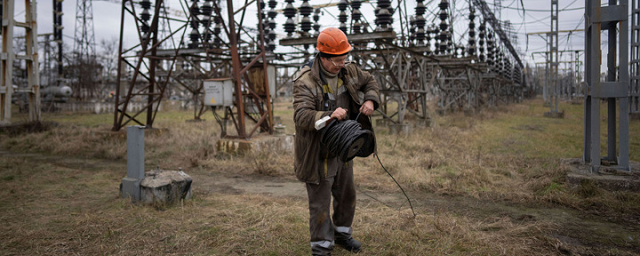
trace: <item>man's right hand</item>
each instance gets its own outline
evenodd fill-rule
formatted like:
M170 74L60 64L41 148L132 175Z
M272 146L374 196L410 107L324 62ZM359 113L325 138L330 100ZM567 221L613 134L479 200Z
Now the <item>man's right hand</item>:
M335 118L337 120L342 120L346 119L347 114L347 110L339 107L336 110L335 109L331 115L331 118Z

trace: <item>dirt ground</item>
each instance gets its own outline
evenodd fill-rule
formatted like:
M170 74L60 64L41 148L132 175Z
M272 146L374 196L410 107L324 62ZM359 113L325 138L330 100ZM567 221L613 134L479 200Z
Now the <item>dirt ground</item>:
M538 222L553 223L553 232L546 234L550 242L556 241L556 248L560 255L611 255L612 248L621 255L640 255L640 221L638 212L620 215L610 215L605 211L581 211L564 207L549 207L549 204L539 205L528 205L482 200L467 197L438 195L431 193L418 194L409 192L409 196L418 215L433 215L437 213L447 213L482 222L492 223L492 221L507 220L515 225ZM218 193L227 194L259 194L274 198L287 198L306 203L306 192L303 184L290 177L272 177L256 174L246 175L228 174L195 169L187 172L194 179L193 190L195 195ZM95 168L117 170L126 176L126 161L113 161L50 156L39 154L21 154L0 150L0 158L19 158L34 162L44 162L70 169L83 170ZM408 209L408 204L402 193L382 193L358 187L358 199L361 204L379 204L395 209ZM116 196L118 184L113 183L113 194ZM600 234L608 234L605 238Z

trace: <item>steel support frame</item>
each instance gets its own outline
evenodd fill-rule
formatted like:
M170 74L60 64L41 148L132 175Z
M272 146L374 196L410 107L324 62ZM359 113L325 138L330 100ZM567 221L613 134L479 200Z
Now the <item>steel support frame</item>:
M629 111L630 113L640 115L640 0L632 0L632 5L631 9L632 13L631 18L632 18L631 31L631 57L630 64L631 62L630 71L630 84Z
M551 29L548 35L548 47L550 54L549 69L549 73L550 99L550 113L558 113L558 108L559 100L561 93L561 86L559 83L559 73L558 75L559 67L558 36L559 26L558 22L559 18L558 0L551 0Z
M433 58L424 56L409 49L396 48L381 42L376 42L377 49L372 51L354 51L352 54L356 60L361 63L361 68L371 73L375 78L379 86L383 98L381 99L383 103L380 110L385 119L393 123L400 124L404 123L407 112L410 112L418 118L423 119L428 119L429 115L427 112L427 99L434 96L433 86L435 77L433 65L429 64L433 62ZM397 108L395 111L389 108L388 102L397 102Z
M29 104L29 121L33 122L40 121L41 116L40 97L40 82L38 62L37 19L37 1L25 1L25 22L16 22L14 12L15 4L14 0L3 0L2 31L2 49L0 79L1 80L0 91L0 124L11 124L11 109L13 89L13 64L14 60L19 59L25 60L27 72L27 88ZM25 55L16 55L13 49L14 31L15 26L23 27L25 30L25 36L26 44Z
M153 123L161 101L162 96L169 79L159 84L155 76L158 58L156 54L158 47L158 26L160 15L160 11L163 5L163 0L159 0L155 1L154 9L150 26L149 32L145 34L141 34L139 29L142 25L136 14L136 9L132 0L122 0L118 69L120 71L124 70L123 64L133 68L133 73L130 81L122 77L123 73L118 71L117 79L118 83L125 82L128 84L128 88L121 88L120 84L116 88L114 104L114 124L112 128L113 131L118 131L132 121L139 125L144 126L149 129L153 128ZM123 49L125 18L126 13L131 14L134 19L134 24L138 32L139 44L129 49ZM136 99L142 99L146 96L147 104L135 113L129 113L129 105ZM139 89L138 82L139 76L146 80L146 85ZM142 122L136 119L139 115L146 112L146 122ZM175 55L172 59L172 67L176 60ZM156 87L160 87L160 93L156 92ZM137 53L132 57L127 55L133 53ZM125 89L124 93L121 89Z
M273 133L273 118L267 70L268 62L266 54L262 24L262 19L259 19L258 38L250 38L259 48L259 52L254 56L250 53L240 53L240 47L248 43L244 36L247 30L242 26L243 20L236 22L234 15L241 15L244 19L248 6L254 2L246 1L245 5L235 11L232 0L226 1L227 19L222 22L228 42L223 43L227 46L214 49L206 45L202 48L190 49L177 48L171 49L160 49L159 45L164 42L188 41L185 35L189 20L198 18L190 14L184 24L173 31L169 31L168 36L163 38L158 38L158 20L166 17L158 14L163 7L163 0L155 0L154 11L149 33L145 36L139 33L140 44L129 49L122 50L122 33L125 11L135 17L135 26L139 28L141 24L136 14L133 1L124 0L122 7L120 58L118 70L122 70L123 63L134 69L134 78L127 82L129 86L127 92L121 96L120 86L116 88L116 110L114 114L114 125L112 130L117 131L133 120L140 125L145 125L134 118L147 111L147 118L146 127L151 128L166 88L172 80L188 89L196 97L202 97L202 86L201 81L191 82L177 81L181 79L200 80L222 76L231 76L235 85L235 110L237 115L234 119L237 135L231 135L225 136L246 139L250 138L259 127L263 132ZM263 92L256 92L255 86L248 77L249 69L262 66L263 74ZM132 114L127 114L127 105L135 96L148 96L148 101L144 109ZM183 63L188 62L194 70L189 74L175 65L179 61ZM257 115L247 113L244 104L251 102L258 108ZM137 88L138 77L143 77L148 81L148 85L143 88ZM248 133L244 118L252 119L256 124ZM221 18L223 9L214 1L213 8L217 15ZM162 59L170 62L167 68L163 68L154 64ZM196 118L202 114L205 110L201 104L199 111L195 110ZM203 69L201 63L210 63L210 70ZM255 2L261 16L261 7L259 3ZM180 40L174 40L174 35L181 35ZM122 74L118 72L118 81L122 81ZM132 53L136 54L132 57L126 55ZM159 78L163 81L158 82L155 78ZM149 73L144 73L145 68ZM121 103L120 98L125 98ZM160 91L156 92L156 86Z
M629 157L629 99L628 39L628 0L610 0L607 6L601 6L601 0L585 0L586 11L585 16L585 58L586 62L585 67L585 124L583 162L590 164L590 172L598 172L599 168L603 165L630 172ZM607 156L601 159L600 124L600 100L607 100ZM605 82L600 82L601 34L603 30L608 30L607 78ZM620 112L616 129L616 102ZM619 154L615 151L619 149Z

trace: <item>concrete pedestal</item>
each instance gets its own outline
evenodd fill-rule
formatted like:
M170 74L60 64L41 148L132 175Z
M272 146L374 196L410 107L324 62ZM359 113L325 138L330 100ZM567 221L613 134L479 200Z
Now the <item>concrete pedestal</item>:
M562 165L569 168L569 172L567 174L567 182L576 186L580 186L585 183L585 181L591 182L601 189L612 191L632 191L636 192L640 191L640 163L631 161L630 164L630 170L619 170L601 165L598 172L591 172L589 164L582 163L582 159L574 159L562 159L561 162Z
M237 139L227 139L227 138L218 140L216 144L216 148L218 152L223 152L231 154L239 154L241 155L250 152L259 152L263 150L289 152L293 152L294 139L294 135L284 134L283 135L273 136L258 136L254 137L249 140Z
M411 125L407 124L389 124L388 126L391 134L397 134L401 133L406 134L410 134L411 132Z
M544 113L544 117L553 118L564 118L564 111L560 111L562 112L546 112Z
M171 205L176 203L183 199L192 199L192 177L181 171L155 170L154 171L146 172L145 177L140 184L140 202L157 206L162 206Z

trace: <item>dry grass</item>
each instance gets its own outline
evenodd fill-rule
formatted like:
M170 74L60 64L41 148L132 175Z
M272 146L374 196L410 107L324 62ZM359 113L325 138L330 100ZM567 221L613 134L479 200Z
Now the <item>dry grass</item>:
M365 255L638 255L640 198L639 193L606 191L587 183L574 187L565 183L566 170L559 163L559 158L579 158L582 150L581 106L567 105L565 119L543 119L542 101L529 101L468 116L461 114L434 117L436 125L407 135L392 135L384 128L377 128L378 154L386 169L401 183L412 199L418 215L414 218L396 186L373 157L356 159L355 178L359 191L373 197L360 200L355 222L355 236L365 244ZM191 112L167 112L159 115L154 126L159 128L145 134L146 168L176 169L181 167L195 178L194 199L163 210L134 205L118 196L118 185L126 170L126 141L124 132L109 132L111 116L52 114L45 120L58 123L35 133L12 133L0 131L0 147L13 152L0 158L0 222L0 255L303 255L309 253L307 220L308 212L304 196L277 197L222 188L204 188L220 177L243 177L249 179L275 179L281 182L294 182L291 153L268 151L239 156L217 152L215 146L219 136L219 128L213 120L190 122ZM276 105L275 112L287 127L287 133L293 132L291 103L283 102ZM631 160L640 161L640 134L631 132ZM640 131L640 122L634 120L629 131ZM349 255L344 250L335 250L335 255ZM592 233L580 235L585 229Z

